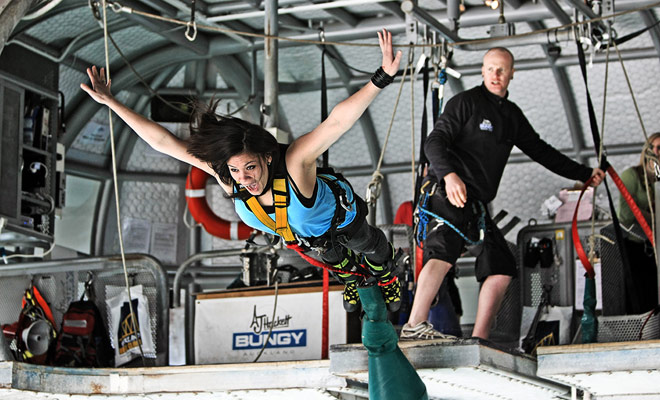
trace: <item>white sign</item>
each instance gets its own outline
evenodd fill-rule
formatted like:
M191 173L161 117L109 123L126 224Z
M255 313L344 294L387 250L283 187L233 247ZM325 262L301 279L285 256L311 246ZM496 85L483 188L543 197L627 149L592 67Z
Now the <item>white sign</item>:
M134 218L126 217L122 219L122 231L124 250L127 253L149 253L150 238L152 225L150 221Z
M322 292L318 292L278 295L276 313L273 318L274 295L262 296L221 298L196 300L194 329L195 357L196 364L253 362L261 350L266 345L259 361L315 360L321 358L322 324ZM342 292L338 290L329 292L329 345L346 343L346 314L342 305Z
M169 223L153 223L151 231L151 242L150 249L152 254L159 259L163 264L174 265L177 263L176 257L177 253L177 225Z

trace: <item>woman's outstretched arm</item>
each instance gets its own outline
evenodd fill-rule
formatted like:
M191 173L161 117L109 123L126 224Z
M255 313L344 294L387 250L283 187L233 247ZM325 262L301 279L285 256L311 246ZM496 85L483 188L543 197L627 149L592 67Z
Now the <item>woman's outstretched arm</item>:
M370 81L357 92L335 106L327 119L310 132L295 140L288 149L286 157L288 172L299 187L303 195L308 196L313 190L316 177L316 159L333 144L347 131L352 127L379 93L382 90ZM401 57L401 51L397 52L395 57L393 54L391 33L384 29L377 33L382 54L382 70L390 76L394 76L398 70Z
M90 79L91 87L86 84L81 83L80 87L89 94L92 99L101 104L106 105L110 108L145 141L156 150L201 169L215 177L215 173L206 162L201 161L187 152L185 141L177 137L157 123L137 113L114 98L111 93L111 82L105 82L104 68L97 70L96 66L87 69L87 73Z

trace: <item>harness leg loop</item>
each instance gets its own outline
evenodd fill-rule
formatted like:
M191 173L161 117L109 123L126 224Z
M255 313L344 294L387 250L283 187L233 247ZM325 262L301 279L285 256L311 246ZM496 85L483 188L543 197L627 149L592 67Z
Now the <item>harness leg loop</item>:
M333 274L340 283L344 284L343 303L344 309L348 312L353 312L359 310L361 307L357 286L362 277L350 272L354 272L361 269L357 254L347 248L341 247L344 258L339 262L334 264L333 267L338 270L346 271L346 273L340 272L333 272Z
M399 272L398 265L398 261L404 255L401 249L395 250L392 244L388 243L391 250L391 256L382 264L377 264L370 262L366 256L363 256L364 266L368 269L370 273L377 281L389 312L396 312L400 308L401 302L401 295L400 282L397 276Z

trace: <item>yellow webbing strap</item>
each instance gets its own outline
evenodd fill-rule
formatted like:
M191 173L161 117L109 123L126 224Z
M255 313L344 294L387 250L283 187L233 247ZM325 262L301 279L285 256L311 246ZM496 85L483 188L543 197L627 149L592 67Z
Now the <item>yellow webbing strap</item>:
M282 178L275 178L273 181L273 195L275 210L275 217L276 233L282 237L287 242L297 241L288 223L287 210L287 186L286 179Z
M246 201L250 209L261 222L269 228L274 231L276 230L275 221L268 215L255 197L249 197Z
M275 178L273 181L273 196L275 211L275 221L267 214L256 198L252 196L245 201L251 210L260 221L270 229L274 231L287 242L296 242L296 239L288 223L287 210L287 188L286 179L282 178Z

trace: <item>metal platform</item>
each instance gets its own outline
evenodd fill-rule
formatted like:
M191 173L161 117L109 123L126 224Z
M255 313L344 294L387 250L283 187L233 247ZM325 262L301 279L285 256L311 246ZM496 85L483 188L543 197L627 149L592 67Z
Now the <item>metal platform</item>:
M660 399L660 340L647 341L587 344L566 346L554 346L542 347L538 349L538 366L537 375L581 390L588 393L595 399Z
M660 398L660 341L652 341L545 347L539 348L538 367L536 358L502 349L493 344L475 339L451 341L441 340L400 343L401 349L415 367L427 388L429 399L455 400L508 399L656 399ZM367 353L361 344L332 346L329 360L192 366L109 369L78 369L40 366L13 362L0 362L0 400L62 399L75 400L94 398L110 400L127 399L151 399L168 400L193 398L198 399L270 399L305 400L328 399L358 400L368 398Z
M398 343L400 348L416 369L424 382L430 399L457 400L504 399L553 399L570 397L570 388L536 376L536 359L527 355L513 353L476 339L461 339L459 340L435 340ZM360 344L352 345L332 346L330 354L332 373L350 380L367 384L367 352Z
M0 400L24 398L28 399L52 399L54 394L70 394L81 398L97 397L107 399L150 399L157 394L159 400L178 399L182 393L197 393L203 400L207 394L213 394L215 399L285 398L290 399L368 399L367 353L361 344L332 346L329 360L269 363L137 368L127 369L77 369L48 367L10 362L0 362L0 391ZM536 362L534 358L524 355L510 353L473 340L462 340L451 342L437 340L432 341L400 343L402 350L417 369L427 388L430 399L478 400L483 399L546 399L567 398L571 388L535 376ZM44 392L44 398L30 392L23 398L15 394L24 391Z

